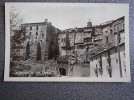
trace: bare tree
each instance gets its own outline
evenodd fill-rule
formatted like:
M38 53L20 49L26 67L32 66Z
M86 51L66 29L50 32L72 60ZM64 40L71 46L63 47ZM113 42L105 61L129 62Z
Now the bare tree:
M21 57L20 54L20 50L22 47L21 43L22 45L22 43L25 39L25 28L23 27L21 27L21 25L23 21L23 19L20 15L13 6L12 8L11 6L10 17L10 32L11 40L10 44L11 46L10 50L11 48L10 55L10 68L11 72L10 70L10 75L12 75L12 73L15 69L18 64L18 61L19 63Z

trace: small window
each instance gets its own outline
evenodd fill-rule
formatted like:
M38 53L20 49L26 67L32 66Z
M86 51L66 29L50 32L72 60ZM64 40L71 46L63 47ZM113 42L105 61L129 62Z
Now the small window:
M36 32L36 36L38 36L38 32Z
M42 37L44 37L44 34L42 34Z
M106 42L108 42L108 36L106 36Z
M30 27L30 30L32 30L32 27Z
M116 31L116 28L114 28L114 31Z
M36 38L37 40L37 37Z
M118 59L116 59L116 63L118 64Z
M106 33L108 32L106 31L105 31Z
M125 53L123 53L124 55L124 59L125 57Z
M30 40L30 37L29 38Z
M113 32L111 28L110 33L111 35Z
M38 30L38 26L36 26L36 30Z
M31 35L31 32L28 34Z

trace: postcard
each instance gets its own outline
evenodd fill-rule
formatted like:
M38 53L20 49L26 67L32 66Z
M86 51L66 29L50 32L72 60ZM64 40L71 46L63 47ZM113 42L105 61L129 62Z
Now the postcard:
M101 3L29 3L17 3L6 2L5 5L5 64L4 81L25 82L89 82L131 82L130 71L129 45L129 4Z

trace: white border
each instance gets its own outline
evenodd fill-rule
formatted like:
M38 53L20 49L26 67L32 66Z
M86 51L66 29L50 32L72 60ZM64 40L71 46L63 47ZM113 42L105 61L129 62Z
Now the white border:
M10 4L17 4L15 5L21 4L19 3L15 3L7 2L9 3L5 3L5 68L4 77L4 81L11 82L9 81L20 82L131 82L130 70L130 66L129 49L129 4L121 4L113 3L115 4L107 3L45 3L46 4L48 5L46 6L62 6L67 5L68 7L71 6L75 6L73 5L78 6L83 5L93 7L101 7L105 5L105 7L107 6L111 6L115 5L113 6L124 5L122 6L126 5L128 8L128 13L126 17L125 15L125 46L126 58L126 62L127 78L100 78L84 77L49 77L51 78L47 77L9 77L10 54ZM35 4L33 5L37 4L37 3L32 3L28 2L31 4ZM44 3L43 3L39 3L38 4L43 5ZM29 3L20 3L22 4L27 4Z

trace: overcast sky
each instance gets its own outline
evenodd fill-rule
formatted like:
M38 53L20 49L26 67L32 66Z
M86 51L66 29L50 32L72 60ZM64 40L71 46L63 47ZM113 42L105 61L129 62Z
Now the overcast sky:
M86 26L89 19L90 19L93 24L94 25L98 25L102 23L107 21L114 20L123 16L126 16L128 13L128 6L125 4L89 4L83 4L81 3L77 4L71 3L73 4L67 3L68 4L59 3L61 4L55 3L57 4L51 3L13 3L9 5L12 6L14 6L16 8L17 12L21 12L19 13L24 16L24 23L31 23L42 22L47 18L49 22L52 22L52 25L62 30L64 29L78 27L84 27Z

